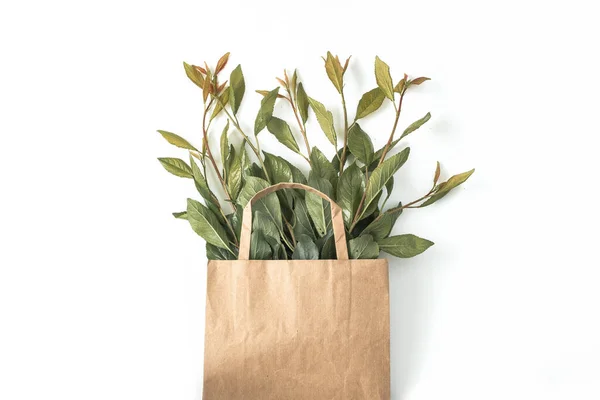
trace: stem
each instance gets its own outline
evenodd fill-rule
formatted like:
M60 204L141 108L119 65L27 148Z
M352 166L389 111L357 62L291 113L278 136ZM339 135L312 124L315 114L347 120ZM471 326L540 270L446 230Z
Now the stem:
M382 153L381 157L377 166L379 167L382 163L386 156L394 137L395 132L397 128L398 123L401 111L403 99L405 92L404 89L400 96L400 100L397 108L395 102L393 102L396 111L396 115L393 127L387 143ZM362 197L358 207L354 218L350 228L350 232L355 227L363 213L362 210L366 197L367 190L369 185L369 181L367 179L365 190ZM369 165L366 168L367 174L368 172Z
M237 118L237 116L233 115L227 110L226 106L221 99L213 95L217 100L229 118L233 123L235 127L240 133L244 138L255 154L256 155L267 178L270 182L268 171L267 171L261 156L260 147L257 136L255 136L257 142L256 146L251 142L249 138L244 132L241 127Z
M203 132L203 138L206 149L206 153L216 173L218 178L222 185L225 193L225 195L232 207L234 212L235 212L237 208L235 204L232 200L230 194L228 193L227 186L221 174L213 156L209 145L207 137L208 133L206 126L206 116L208 111L213 103L213 99L211 99L204 111L202 126Z
M341 91L341 95L344 117L344 121L345 125L344 130L344 142L341 159L340 160L340 175L343 171L346 158L347 145L348 141L348 134L349 128L348 123L347 110L345 98L344 94L343 89L343 87Z
M393 103L396 111L396 116L392 130L392 131L389 138L387 143L383 150L382 155L379 161L378 166L380 166L385 158L386 155L393 140L395 132L397 128L398 123L402 107L403 97L404 99L405 90L403 90L400 96L399 106L397 108L395 104L396 103Z
M305 142L306 147L308 155L308 157L303 157L310 163L308 164L312 166L310 159L311 151L307 137L305 124L301 121L299 117L297 108L293 100L289 98L286 100L288 100L292 108L301 133Z

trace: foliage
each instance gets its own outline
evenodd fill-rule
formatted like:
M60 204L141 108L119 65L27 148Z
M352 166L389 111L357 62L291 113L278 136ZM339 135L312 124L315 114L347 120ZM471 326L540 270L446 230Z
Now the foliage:
M405 74L395 85L388 65L377 56L375 60L374 76L377 87L366 92L357 105L354 120L349 120L344 92L345 82L344 77L349 65L350 57L343 63L329 52L324 58L327 75L340 97L343 113L344 126L336 129L334 114L321 103L308 95L295 70L291 77L284 71L284 79L276 78L280 86L270 90L257 90L263 97L255 119L252 137L241 127L238 115L246 90L244 75L240 64L233 69L226 81L222 77L229 60L229 52L219 59L214 69L184 63L185 74L201 90L203 102L202 139L200 150L178 134L162 130L157 131L171 144L189 152L189 164L178 158L158 158L167 171L179 177L192 179L204 203L188 198L186 211L172 213L176 219L186 219L194 231L206 241L208 259L237 259L242 219L242 209L258 191L276 183L293 182L307 184L327 194L342 207L350 258L378 258L381 251L402 258L412 257L425 251L433 242L411 234L391 235L393 227L404 209L421 208L435 203L469 178L474 170L455 175L440 183L441 168L438 161L430 192L413 201L385 209L385 205L394 187L394 175L408 160L411 148L407 147L394 154L390 152L403 138L417 130L431 118L430 113L409 125L402 133L396 134L405 94L413 87L430 79L425 77L410 78ZM295 190L285 190L265 197L254 205L250 256L254 259L304 259L335 258L335 253L329 204L313 194ZM395 117L392 129L385 146L375 152L371 138L357 121L378 111L385 101L393 102ZM282 157L262 151L258 137L265 129L284 146L303 157L309 165L308 177ZM331 161L318 148L310 146L305 124L312 115L336 152ZM220 160L216 159L208 139L213 133L211 124L221 114L227 119L220 135ZM291 109L296 121L290 123L272 114L277 101L284 101ZM238 148L228 141L232 130L243 138ZM212 169L220 187L211 187L206 175ZM224 192L224 197L220 202L215 192ZM302 137L299 142L294 131ZM339 147L340 137L344 143Z

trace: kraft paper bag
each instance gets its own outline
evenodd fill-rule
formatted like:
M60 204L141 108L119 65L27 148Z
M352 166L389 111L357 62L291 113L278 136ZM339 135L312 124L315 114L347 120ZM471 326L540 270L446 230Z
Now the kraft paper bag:
M238 261L211 260L208 264L206 310L203 400L315 400L390 399L389 318L389 288L388 265L386 259L349 260L341 208L324 194L310 187L294 183L280 183L258 192L244 209ZM330 201L337 260L249 260L252 221L252 203L281 188L304 189Z

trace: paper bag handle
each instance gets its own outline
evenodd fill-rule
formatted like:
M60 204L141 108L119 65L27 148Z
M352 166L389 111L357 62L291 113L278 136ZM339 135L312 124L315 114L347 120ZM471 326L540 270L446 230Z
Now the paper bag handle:
M256 193L244 208L243 213L243 221L241 230L239 252L239 260L250 260L250 249L252 221L252 205L257 201L271 193L286 188L301 189L319 196L330 203L333 229L336 252L338 260L348 260L348 253L346 241L342 209L332 200L328 196L312 187L298 183L289 183L285 182L270 186Z

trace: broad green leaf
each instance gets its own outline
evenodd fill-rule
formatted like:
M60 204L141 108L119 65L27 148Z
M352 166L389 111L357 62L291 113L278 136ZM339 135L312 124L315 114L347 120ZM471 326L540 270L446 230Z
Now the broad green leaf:
M333 157L331 161L332 166L335 171L339 171L340 169L340 165L342 154L344 149L343 147L338 150L338 151ZM349 159L351 155L351 153L348 148L347 150L346 148L346 157L345 161L350 161Z
M349 240L348 245L349 249L349 259L374 259L378 258L380 250L378 245L373 239L372 235L361 235L360 237L353 239Z
M189 150L198 151L197 149L186 140L178 135L167 131L162 130L158 130L159 133L171 144L177 147Z
M360 216L360 220L361 220L371 215L377 211L380 198L382 197L383 191L380 191L369 205L368 204Z
M276 225L273 222L264 212L258 210L254 212L252 227L253 231L261 230L265 237L271 237L279 241L280 235Z
M275 260L287 260L287 254L283 245L277 238L277 240L271 237L266 236L265 239L267 243L268 243L272 250L272 259Z
M386 190L386 196L383 204L385 204L391 195L392 191L393 191L394 181L394 177L393 177L389 179L385 186Z
M410 258L422 253L435 243L411 234L403 234L382 239L378 241L380 250L400 258Z
M323 237L327 232L327 228L330 223L331 213L329 203L327 202L317 195L309 192L307 192L305 196L306 206L317 231L319 237ZM308 181L308 185L322 192L331 198L333 190L332 184L326 179L319 177L312 173L310 174Z
M327 74L330 80L333 84L339 93L342 93L343 83L343 78L344 70L340 63L339 59L335 58L328 50L327 57L325 61L325 66Z
M190 167L182 160L178 158L157 158L161 164L166 170L172 174L180 177L189 178L193 178L192 171Z
M182 211L184 212L176 212L172 213L173 216L178 219L183 219L187 220L187 211Z
M356 113L356 120L363 118L372 113L378 110L381 106L386 97L384 93L381 88L377 87L364 94L359 102Z
M425 116L418 120L414 122L406 128L400 138L401 139L419 128L424 124L431 118L431 114L428 112Z
M363 231L360 235L368 234L372 236L376 241L378 241L386 237L390 234L393 227L397 219L402 212L401 205L400 203L394 211L387 211L383 213L373 220Z
M369 169L370 171L374 170L377 166L385 148L385 146L376 151L373 157L373 162L369 165ZM388 154L397 144L400 140L401 139L397 139L391 142L388 150Z
M257 201L252 208L256 211L261 211L268 215L278 228L281 233L282 231L282 215L280 203L276 193L272 193ZM257 192L271 185L263 179L256 177L248 176L244 185L238 197L238 202L244 207Z
M298 183L306 184L307 180L305 176L297 167L293 165L288 161L282 158L281 158L288 166L290 169L292 173L292 181Z
M244 178L245 180L247 176L251 176L260 178L264 180L266 180L266 175L265 177L264 172L262 169L257 163L253 162L248 168L244 170Z
M239 242L240 237L243 215L243 208L242 206L238 204L236 208L236 211L227 215L227 218L233 228L235 232L236 238Z
M200 169L191 156L190 157L190 163L193 177L196 188L201 195L204 199L210 202L216 202L217 200L208 186L207 182Z
M321 259L337 259L336 251L335 246L335 242L333 234L331 234L326 237L321 250Z
M230 159L228 159L228 165L226 185L232 201L236 201L237 197L242 186L242 177L243 169L242 165L244 153L243 148L238 152L232 151L230 154Z
M473 173L476 170L472 169L463 173L452 176L449 180L438 185L439 189L426 201L418 207L425 207L434 203L442 198L446 195L453 189L465 182Z
M231 108L234 114L237 114L238 111L245 92L245 82L241 67L239 64L230 74L230 91L229 100Z
M348 136L348 147L354 156L360 161L367 165L369 165L373 160L374 150L372 142L368 134L365 132L363 130L358 123L355 123L349 131Z
M272 251L271 247L268 243L262 231L258 230L259 231L252 232L251 236L250 253L250 259L255 260L263 260L272 258Z
M276 137L278 141L290 149L299 154L299 147L297 143L287 122L277 117L273 116L268 123L267 126L268 131Z
M255 122L254 131L255 135L261 132L267 125L272 117L273 113L274 105L278 95L279 87L269 92L265 95L261 101L261 106L256 118Z
M313 239L316 239L315 233L310 221L310 218L305 200L303 199L297 199L294 203L294 210L293 214L294 218L293 230L295 238L301 235L306 235Z
M210 119L211 120L212 120L217 116L220 114L223 109L229 102L230 92L229 88L226 88L219 96L212 113Z
M218 247L230 250L227 240L227 236L223 227L215 215L207 208L199 202L192 199L187 199L187 208L188 220L193 230L205 240L205 241Z
M305 91L302 83L299 83L298 86L296 99L299 113L302 119L303 123L306 123L308 116L308 110L309 104L308 97Z
M364 205L364 209L366 210L376 198L386 184L407 160L411 149L407 147L399 153L394 155L385 161L370 174L367 187Z
M337 145L337 137L334 126L333 117L332 113L326 109L324 105L316 100L309 97L308 100L311 107L317 118L317 120L321 128L330 142L335 146Z
M220 248L209 243L206 243L206 255L209 260L232 260L237 258L237 256L224 249Z
M365 178L359 167L354 163L347 168L342 173L339 180L337 190L337 203L342 208L344 220L347 225L351 224L365 189Z
M221 135L220 140L221 161L225 167L225 165L229 148L228 136L229 124L229 119L228 119L224 128Z
M312 172L318 176L330 181L334 181L337 177L337 171L330 162L327 158L317 147L313 147L310 157L312 168Z
M280 157L274 155L263 151L265 158L264 163L273 184L284 182L293 182L293 178L292 171L286 161Z
M392 78L391 78L389 66L384 62L376 55L375 66L375 73L376 79L378 86L383 92L386 97L393 101L394 99Z
M188 64L185 62L183 62L184 67L186 74L190 80L200 88L202 89L204 86L204 82L205 80L203 76L200 71L199 71L192 65Z
M305 235L301 235L297 239L297 243L293 254L291 259L298 260L314 260L319 259L319 253L318 249L316 245L311 238Z

